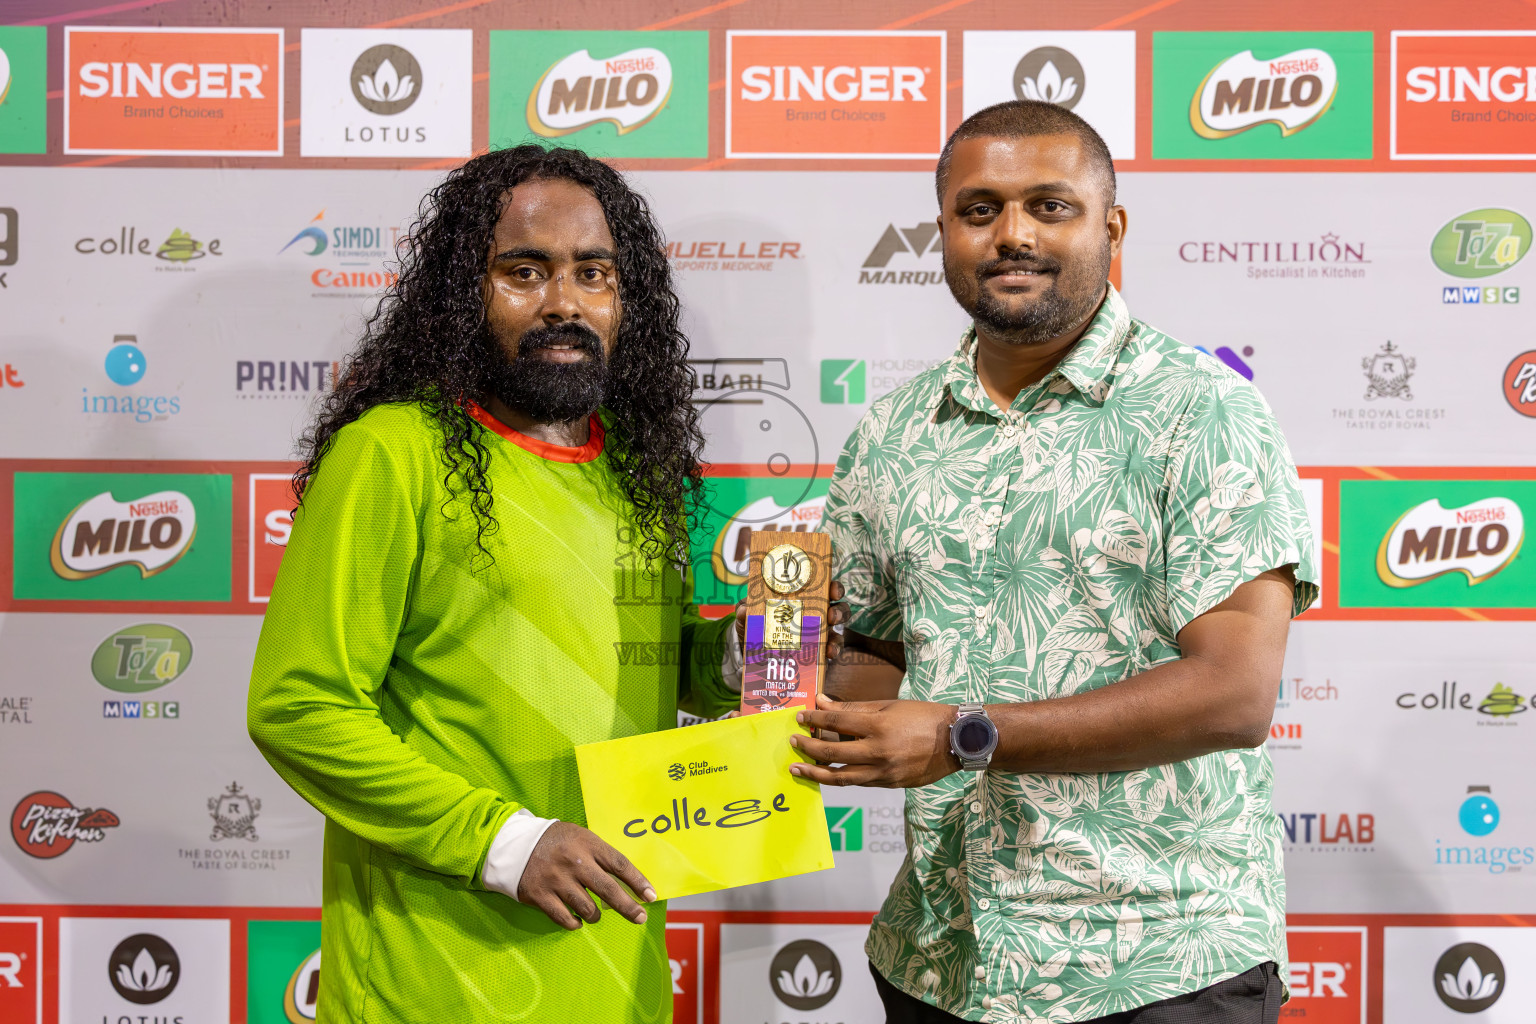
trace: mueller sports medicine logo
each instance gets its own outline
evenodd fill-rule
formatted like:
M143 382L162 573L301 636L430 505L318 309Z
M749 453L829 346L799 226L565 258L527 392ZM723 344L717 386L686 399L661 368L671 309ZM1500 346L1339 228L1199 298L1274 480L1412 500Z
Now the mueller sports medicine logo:
M1413 587L1451 572L1463 572L1469 585L1479 584L1506 568L1519 552L1523 541L1523 514L1519 505L1507 497L1490 497L1460 507L1445 509L1437 497L1416 505L1397 519L1382 539L1375 561L1380 581L1394 588Z
M65 28L64 148L66 153L281 156L282 152L282 31L278 29Z
M196 531L196 511L188 495L175 491L160 491L133 501L118 501L111 492L101 492L76 506L59 526L50 548L50 563L55 573L64 579L78 580L100 575L120 566L136 566L144 579L169 569L190 550Z
M1394 31L1391 35L1391 87L1390 154L1393 159L1454 159L1499 160L1536 158L1536 33L1529 31Z
M1191 128L1204 139L1222 139L1264 124L1276 124L1282 137L1293 135L1317 121L1330 107L1338 90L1339 72L1329 52L1313 47L1293 51L1272 59L1258 60L1250 49L1227 58L1211 69L1192 99L1189 112Z
M621 136L650 122L665 107L674 85L671 62L663 50L642 46L606 59L596 59L585 49L569 54L547 69L528 98L527 119L529 127L542 137L560 137L600 123L610 123Z
M793 158L814 157L854 159L936 157L944 142L945 40L944 32L802 33L771 30L727 32L727 157Z
M107 829L117 827L121 820L107 809L77 808L65 797L53 791L38 791L23 797L14 808L11 823L13 839L21 850L34 858L51 859L63 855L77 842L96 843L105 838Z

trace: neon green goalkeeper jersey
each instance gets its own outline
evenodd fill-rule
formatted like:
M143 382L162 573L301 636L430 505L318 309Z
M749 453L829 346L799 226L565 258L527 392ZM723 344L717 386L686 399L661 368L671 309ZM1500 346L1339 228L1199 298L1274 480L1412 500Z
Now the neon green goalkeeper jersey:
M720 715L736 701L720 683L720 644L730 623L698 618L677 569L646 573L596 418L584 448L553 447L509 430L476 408L497 527L482 537L489 559L476 546L476 520L458 482L450 494L437 423L418 405L377 406L337 433L298 510L261 633L248 701L251 736L278 773L325 816L320 1022L406 1024L575 1020L653 1024L672 1020L672 988L660 905L640 927L607 910L599 923L567 933L538 910L483 888L480 875L490 844L506 818L523 806L538 816L586 824L573 746L676 726L680 674L685 704L697 714Z

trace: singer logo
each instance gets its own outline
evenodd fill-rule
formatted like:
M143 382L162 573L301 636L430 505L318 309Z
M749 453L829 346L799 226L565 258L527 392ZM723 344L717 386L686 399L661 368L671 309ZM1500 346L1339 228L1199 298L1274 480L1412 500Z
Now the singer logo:
M1205 139L1226 138L1262 124L1276 124L1283 138L1304 129L1323 115L1330 108L1338 88L1338 73L1333 57L1319 48L1303 48L1269 60L1257 60L1251 50L1229 57L1216 66L1205 79L1190 104L1190 123L1196 133Z
M254 603L267 603L293 526L292 512L295 506L291 475L252 474L250 480L250 507L249 600Z
M1481 583L1505 568L1519 552L1523 539L1523 515L1520 506L1506 497L1492 497L1452 509L1443 508L1438 497L1414 506L1394 523L1381 542L1377 557L1377 572L1382 582L1393 587L1411 587L1451 572L1464 572L1469 586Z
M595 60L586 49L570 54L548 68L529 97L527 115L529 127L543 137L560 137L602 122L612 123L621 136L648 123L665 105L672 89L672 67L667 55L658 49L647 47L630 50L609 59Z
M12 1024L42 1024L42 919L37 917L0 917L0 1019Z
M190 549L196 530L196 511L188 495L175 491L160 491L135 501L120 502L109 492L101 492L72 509L55 534L50 552L51 567L63 579L78 580L96 576L122 565L137 566L143 579L167 570Z
M671 974L674 1014L674 1024L702 1024L704 1019L702 983L703 975L703 925L695 923L678 923L669 922L664 932Z
M65 153L282 156L282 31L278 29L65 28Z
M1392 40L1390 152L1392 159L1464 159L1487 160L1536 158L1536 32L1393 31Z
M772 158L932 159L938 155L945 139L945 32L821 32L744 31L727 33L727 157Z
M1298 927L1287 928L1287 937L1291 999L1286 1012L1292 1017L1305 1020L1310 1024L1364 1024L1366 1017L1366 980L1365 929L1356 927Z

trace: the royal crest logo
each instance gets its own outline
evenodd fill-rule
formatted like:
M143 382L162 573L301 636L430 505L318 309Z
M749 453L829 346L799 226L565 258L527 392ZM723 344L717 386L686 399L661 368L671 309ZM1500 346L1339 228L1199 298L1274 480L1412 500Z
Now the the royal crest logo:
M1412 401L1413 397L1409 383L1416 366L1416 359L1404 355L1388 340L1379 353L1362 358L1362 368L1369 383L1364 397L1369 400L1379 398L1395 398Z
M1272 59L1258 60L1250 49L1227 58L1210 71L1191 99L1189 115L1192 129L1207 140L1225 138L1264 124L1275 124L1285 138L1315 123L1330 108L1338 88L1339 74L1333 58L1324 50L1312 47L1293 51Z
M255 843L259 838L255 829L255 821L261 809L261 799L251 797L242 790L238 783L232 783L221 795L207 799L207 807L214 824L210 837L213 842L228 839L241 839Z
M69 799L53 791L37 791L22 798L14 808L11 823L13 839L22 851L37 859L51 859L63 855L77 842L95 843L105 838L106 830L120 825L120 820L111 810L75 807Z
M1412 587L1452 572L1464 573L1470 586L1483 582L1507 567L1519 552L1523 539L1523 514L1519 505L1507 497L1490 497L1457 508L1445 509L1438 498L1417 504L1394 522L1382 540L1376 558L1377 575L1383 583L1396 588Z
M54 536L49 558L55 573L66 579L77 580L93 577L124 565L136 566L144 579L171 568L190 549L196 532L196 511L188 495L177 491L160 491L130 502L119 501L109 492L101 492L72 509Z
M544 137L561 137L600 123L611 123L622 136L648 123L662 110L671 94L673 78L671 64L665 52L651 47L641 47L604 59L594 59L586 49L569 54L550 67L539 80L528 99L527 119L530 129Z

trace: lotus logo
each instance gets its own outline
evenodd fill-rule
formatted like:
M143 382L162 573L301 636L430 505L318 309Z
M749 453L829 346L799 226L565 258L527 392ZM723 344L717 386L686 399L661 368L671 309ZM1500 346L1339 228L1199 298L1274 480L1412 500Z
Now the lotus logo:
M1206 76L1192 98L1189 117L1193 130L1204 139L1224 139L1263 124L1276 124L1283 137L1294 134L1321 118L1331 105L1338 89L1338 72L1332 56L1319 48L1305 48L1268 60L1257 60L1250 49L1225 59Z
M1463 1013L1477 1013L1493 1005L1502 993L1504 966L1496 953L1484 944L1468 942L1455 945L1443 953L1437 962L1434 971L1437 993L1444 1004L1453 1010Z
M1397 588L1412 587L1452 572L1464 573L1470 586L1481 583L1506 567L1518 554L1523 541L1523 512L1511 498L1491 497L1459 507L1445 509L1437 498L1422 503L1405 512L1388 530L1378 550L1377 573L1382 582Z
M530 129L543 137L560 137L603 122L612 124L621 136L647 124L665 107L674 81L668 55L653 47L641 47L601 60L593 58L587 49L572 53L551 66L538 81L529 97L526 114Z
M814 1010L826 1006L835 996L841 983L841 966L836 956L830 948L814 940L798 940L788 944L777 953L770 965L771 986L780 1002L796 1010Z
M685 767L680 763L673 763L667 770L667 774L670 779L674 781L679 781L685 777L686 771Z
M354 63L350 75L353 94L358 103L372 113L389 116L403 112L415 103L420 93L422 71L414 56L407 50L391 44L381 44L365 50Z
M67 515L53 538L49 559L56 574L65 579L76 580L98 576L120 566L137 566L142 579L166 571L190 550L196 531L196 511L188 495L177 491L160 491L129 502L118 501L111 492L103 492L81 503Z
M1048 102L1069 110L1076 106L1082 97L1085 83L1085 74L1079 61L1068 50L1049 46L1035 49L1023 57L1014 70L1014 88L1018 99Z
M181 967L178 955L173 947L158 935L142 933L130 936L117 945L109 958L108 969L111 984L120 996L133 1003L144 1005L160 1002L172 993L180 979Z
M1485 208L1468 212L1451 220L1438 231L1431 242L1431 259L1439 270L1451 275L1464 278L1482 278L1501 273L1518 263L1530 249L1533 237L1532 226L1522 215L1507 209Z

